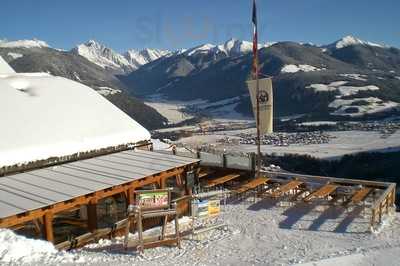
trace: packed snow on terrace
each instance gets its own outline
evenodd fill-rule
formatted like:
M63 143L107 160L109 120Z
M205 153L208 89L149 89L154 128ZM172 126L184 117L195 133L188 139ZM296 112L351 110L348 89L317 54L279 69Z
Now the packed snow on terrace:
M247 201L226 206L220 218L228 227L210 231L197 240L185 237L182 242L182 248L168 247L160 247L146 250L140 255L132 251L124 251L122 238L100 241L75 251L67 252L56 251L51 245L43 241L27 239L8 230L0 230L0 265L7 265L123 265L293 265L305 263L309 265L398 265L398 255L400 251L400 215L390 216L383 224L378 232L369 233L369 216L363 216L362 209L357 207L348 211L338 206L324 206L301 203L291 206L269 199L255 201ZM180 230L185 230L190 222L190 217L184 217L180 219ZM159 234L159 227L144 233L154 235ZM171 223L168 230L174 230ZM129 237L135 238L136 234Z

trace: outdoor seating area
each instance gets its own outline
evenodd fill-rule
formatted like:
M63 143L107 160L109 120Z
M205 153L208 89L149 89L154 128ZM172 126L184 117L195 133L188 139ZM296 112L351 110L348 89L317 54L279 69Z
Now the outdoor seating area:
M244 174L238 170L236 174L234 173L218 175L218 169L214 168L216 174L207 177L201 190L221 190L228 191L230 201L244 200L252 196L255 200L260 199L282 202L287 202L294 206L301 203L316 204L324 208L331 206L336 206L351 210L356 207L361 208L364 215L370 215L370 230L373 230L382 220L383 215L388 214L394 206L395 200L395 184L357 180L310 176L285 173L269 172L263 172L261 177L254 178L254 173L249 173Z

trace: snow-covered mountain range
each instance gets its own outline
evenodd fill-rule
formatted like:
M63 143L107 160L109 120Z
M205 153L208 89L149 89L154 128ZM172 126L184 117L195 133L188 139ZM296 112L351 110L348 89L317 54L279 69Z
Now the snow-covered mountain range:
M216 55L221 54L228 56L239 56L251 52L253 48L253 43L246 41L234 39L233 38L220 45L208 44L204 44L184 51L184 54L190 56L195 56L199 54L205 54L212 53ZM259 49L270 46L274 43L269 43L267 44L259 44Z
M177 54L184 54L187 56L209 55L215 57L223 57L240 56L252 51L252 42L232 38L221 44L204 44L191 48L172 51L146 48L142 50L131 49L123 53L119 53L109 47L94 40L90 40L84 43L78 45L69 52L82 56L97 65L104 69L110 69L120 73L128 73L138 69L142 66L147 64L160 58ZM383 45L361 40L353 36L347 36L331 44L319 46L323 49L328 50L339 49L355 45L360 45L378 47L387 47ZM0 48L52 48L44 41L34 39L32 40L22 40L12 41L0 40ZM275 42L269 42L271 43L259 44L259 49L266 48L277 43ZM317 46L310 44L306 44L301 43L302 45ZM18 58L18 55L13 56Z
M70 51L74 53L80 55L84 57L95 64L103 68L107 69L122 70L122 72L130 72L137 69L141 66L145 64L149 63L161 57L168 55L171 52L167 51L154 49L145 49L140 51L134 50L129 50L123 54L118 53L110 48L93 40L87 42L79 45Z
M129 50L122 54L94 40L79 45L69 51L51 48L47 43L39 40L0 41L0 55L13 67L18 71L27 72L46 72L81 82L105 94L129 114L144 113L137 110L130 110L133 105L122 100L127 99L126 93L137 96L146 96L156 94L175 100L192 100L201 99L211 102L217 102L228 99L237 99L235 110L244 114L251 114L245 83L251 70L252 54L252 42L230 39L222 44L204 44L191 48L174 51L147 49L141 51ZM388 106L400 106L400 95L397 90L400 85L400 49L361 40L352 36L347 36L328 45L316 45L309 43L283 42L259 44L261 73L274 77L276 92L277 114L286 115L302 113L353 115L374 106L374 110L389 109ZM148 119L144 114L143 118L144 124ZM138 99L134 105L139 106ZM138 122L142 119L134 117Z
M190 56L195 56L203 54L211 54L215 56L222 56L226 57L233 56L239 56L252 51L252 42L233 39L231 39L220 45L208 44L200 45L193 48L176 51L172 52L167 50L152 49L147 48L142 50L136 50L132 49L122 54L118 53L110 48L95 41L91 40L72 49L72 52L82 56L99 66L105 68L117 70L121 70L126 73L132 72L142 66L163 57L170 56L176 54L184 54ZM269 47L272 44L259 44L259 48Z

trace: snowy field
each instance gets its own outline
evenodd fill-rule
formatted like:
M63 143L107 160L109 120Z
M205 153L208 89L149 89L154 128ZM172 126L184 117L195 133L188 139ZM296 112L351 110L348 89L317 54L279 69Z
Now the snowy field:
M164 102L152 102L146 101L145 104L155 109L162 115L166 118L167 118L169 123L171 124L175 124L194 117L182 112L182 108L184 108L184 106L182 105Z
M279 146L261 145L262 152L269 154L274 153L278 155L291 154L297 154L310 155L317 158L328 159L332 159L340 157L347 154L351 154L376 151L383 152L391 152L400 150L400 131L386 138L382 138L380 132L354 131L344 131L342 132L326 132L330 135L334 137L328 144L296 145L292 145L285 147ZM228 131L207 135L194 136L187 138L183 138L177 142L194 146L208 143L217 145L229 151L246 152L256 152L256 145L233 144L227 145L218 144L217 140L225 138L227 136L233 139L238 139L237 135L241 133L250 133L255 134L255 129L249 129L245 130Z
M249 201L238 204L228 205L222 216L223 221L227 224L227 228L212 231L199 240L185 238L182 242L182 249L170 247L161 247L147 250L141 255L136 254L132 251L125 252L121 247L122 239L111 240L103 240L96 244L91 244L79 250L71 252L58 252L48 243L41 241L35 241L16 236L10 231L4 230L0 231L0 265L94 265L98 266L109 265L267 265L293 265L307 263L304 265L336 265L340 263L344 265L398 265L398 256L400 249L400 215L389 217L379 232L369 233L369 216L363 217L360 207L346 212L342 207L323 207L312 204L299 203L295 206L283 206L272 199L260 200L255 203Z
M180 123L181 122L194 117L182 111L186 108L186 106L194 102L169 101L162 98L162 96L158 95L154 95L145 100L145 104L155 109L162 115L166 118L167 118L169 123L172 124Z
M173 101L164 99L162 95L156 94L151 96L145 100L145 104L152 107L157 110L160 114L167 118L170 124L175 124L192 118L195 116L183 111L187 108L192 110L196 110L197 113L201 113L206 114L219 121L247 121L249 118L235 111L235 109L240 102L240 97L235 97L215 102L209 102L205 100L200 99L191 101Z

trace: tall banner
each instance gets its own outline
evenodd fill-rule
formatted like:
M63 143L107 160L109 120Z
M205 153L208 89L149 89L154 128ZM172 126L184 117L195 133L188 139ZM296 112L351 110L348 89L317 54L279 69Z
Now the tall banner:
M272 78L266 78L264 79L259 79L259 96L258 94L259 105L260 125L256 125L260 128L260 134L266 134L273 133L273 95ZM254 116L257 117L257 80L251 80L246 82L249 90L250 95L253 109Z

